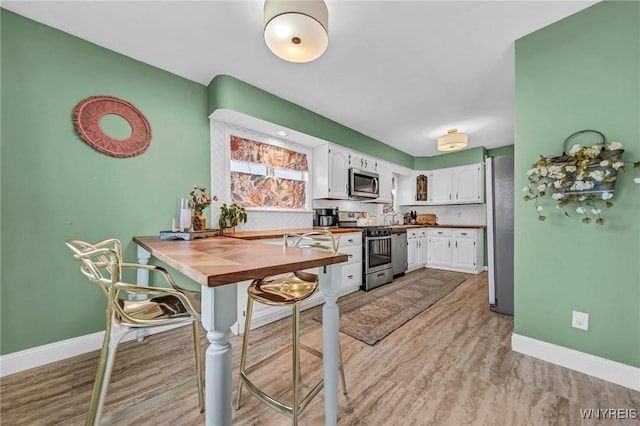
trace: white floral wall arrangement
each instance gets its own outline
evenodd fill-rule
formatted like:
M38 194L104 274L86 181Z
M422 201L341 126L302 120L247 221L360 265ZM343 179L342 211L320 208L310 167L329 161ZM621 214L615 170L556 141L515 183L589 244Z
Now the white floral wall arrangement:
M543 213L544 207L538 204L538 200L548 194L557 202L557 207L563 210L565 215L569 216L569 204L574 203L578 205L574 211L582 216L582 222L589 225L595 218L595 224L604 225L606 221L602 214L602 207L611 208L613 204L614 185L620 173L625 172L625 164L622 160L623 146L621 142L613 142L606 144L604 134L594 130L583 130L570 135L565 141L564 146L575 136L587 132L596 133L601 137L601 141L590 146L583 146L575 143L567 154L557 157L547 157L541 155L539 160L528 170L528 185L524 189L524 201L534 201L539 220L543 221L547 219ZM640 176L634 178L634 182L640 184ZM635 168L640 167L640 161L633 164Z

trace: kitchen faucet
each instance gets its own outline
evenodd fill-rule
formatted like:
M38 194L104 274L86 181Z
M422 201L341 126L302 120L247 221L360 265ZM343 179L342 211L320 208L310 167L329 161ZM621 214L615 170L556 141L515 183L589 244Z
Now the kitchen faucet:
M384 215L384 220L383 222L385 226L394 225L398 225L400 221L396 220L395 221L395 216L399 214L402 215L402 213L400 212L392 212L394 211L387 213ZM389 216L391 216L391 221L388 220Z

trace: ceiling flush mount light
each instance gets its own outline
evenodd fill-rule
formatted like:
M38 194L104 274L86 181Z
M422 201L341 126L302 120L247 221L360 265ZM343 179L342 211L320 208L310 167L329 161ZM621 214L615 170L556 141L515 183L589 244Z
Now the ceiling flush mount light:
M288 136L289 133L287 131L283 130L278 130L277 132L276 130L276 135L281 136L283 137Z
M438 138L437 143L437 149L440 151L452 151L464 148L468 145L468 135L464 133L457 133L457 129L450 129L447 135L444 135Z
M277 56L289 62L302 63L313 61L322 55L328 46L328 11L325 3L321 0L291 1L283 0L266 0L264 6L264 39L270 50Z

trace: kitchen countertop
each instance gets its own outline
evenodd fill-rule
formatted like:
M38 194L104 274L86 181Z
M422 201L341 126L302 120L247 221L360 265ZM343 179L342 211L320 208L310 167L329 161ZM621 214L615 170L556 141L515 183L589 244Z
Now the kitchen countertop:
M363 232L361 228L300 228L298 229L282 229L272 230L250 231L241 231L230 234L224 234L224 236L234 238L246 240L254 240L280 238L287 233L305 234L303 233L321 230L328 230L333 233L337 234L359 232L357 233Z
M393 230L399 230L417 228L452 228L473 229L482 229L486 228L486 225L477 225L443 224L438 224L436 225L393 225L389 227Z
M282 237L285 233L292 233L301 234L317 230L328 230L333 233L337 234L358 232L362 232L362 228L300 228L296 229L284 229L270 230L248 231L241 231L230 234L224 234L224 236L238 239L247 240L273 239ZM393 230L402 230L416 228L459 228L468 229L472 228L479 229L483 229L487 227L484 225L449 225L444 224L440 225L401 225L387 226Z

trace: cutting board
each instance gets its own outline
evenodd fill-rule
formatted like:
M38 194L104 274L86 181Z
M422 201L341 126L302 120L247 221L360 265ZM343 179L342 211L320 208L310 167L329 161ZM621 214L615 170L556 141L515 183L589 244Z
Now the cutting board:
M436 225L437 223L437 216L434 214L418 214L416 219L416 223L422 225Z

